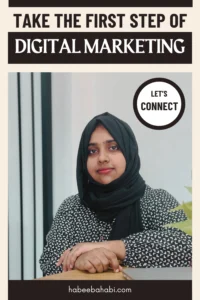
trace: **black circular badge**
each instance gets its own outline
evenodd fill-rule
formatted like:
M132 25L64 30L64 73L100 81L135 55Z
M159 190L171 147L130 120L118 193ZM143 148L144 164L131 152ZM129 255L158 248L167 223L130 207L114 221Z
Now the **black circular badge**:
M179 86L172 81L168 79L162 78L154 78L144 82L137 90L134 96L133 101L133 108L136 115L138 119L141 123L149 128L159 130L165 129L169 128L173 126L180 120L183 115L185 108L185 98L183 93Z

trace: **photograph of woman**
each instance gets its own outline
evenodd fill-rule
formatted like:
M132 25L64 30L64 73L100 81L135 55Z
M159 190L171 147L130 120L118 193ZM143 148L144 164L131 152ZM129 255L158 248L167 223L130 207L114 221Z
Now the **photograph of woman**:
M83 131L80 142L78 152L76 174L78 190L78 194L69 197L63 201L58 210L54 219L50 230L46 237L46 244L40 259L40 266L44 276L76 269L91 273L102 272L111 269L115 272L120 272L123 266L139 268L160 267L183 267L191 265L192 257L192 237L178 229L164 227L165 224L180 222L188 219L182 210L170 212L180 203L169 193L163 189L152 189L140 174L140 160L137 142L131 127L125 122L110 113L106 112L95 117L89 122Z

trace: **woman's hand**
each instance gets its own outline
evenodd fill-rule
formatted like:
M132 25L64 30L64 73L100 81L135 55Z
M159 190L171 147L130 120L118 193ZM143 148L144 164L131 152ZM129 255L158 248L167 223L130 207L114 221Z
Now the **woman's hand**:
M97 273L95 272L101 273L108 270L110 268L114 270L114 272L118 272L122 270L122 268L119 264L116 254L109 250L102 247L101 248L97 248L85 253L80 255L78 258L75 263L75 269L77 269L83 271L87 271L90 273Z
M62 255L57 263L57 266L63 265L63 271L67 271L73 269L76 261L79 256L84 253L92 250L97 248L101 248L102 247L115 253L117 257L119 260L123 260L125 256L125 248L124 243L120 240L116 240L116 241L96 242L92 243L90 242L84 243L80 243L76 245L71 249L67 249Z
M102 243L98 242L93 242L95 243L89 242L85 242L87 243L79 243L77 244L72 248L67 249L62 255L56 265L59 267L61 264L63 267L63 271L67 271L73 269L76 259L82 254L89 251L102 246Z

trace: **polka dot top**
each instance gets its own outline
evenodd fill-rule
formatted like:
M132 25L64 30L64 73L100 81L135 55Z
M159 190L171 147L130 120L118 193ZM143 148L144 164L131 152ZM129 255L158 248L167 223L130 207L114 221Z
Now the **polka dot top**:
M144 195L140 201L143 231L138 233L132 234L121 240L125 243L126 255L121 265L135 267L167 267L190 266L192 257L192 237L175 228L167 228L163 226L165 224L174 223L188 219L182 210L173 212L168 211L180 204L167 191L160 189L156 189L146 186ZM64 251L78 243L85 242L100 242L108 240L115 219L108 223L98 219L95 213L88 208L84 207L80 202L79 194L64 199L54 219L50 230L46 238L46 244L42 255L39 262L44 276L62 272L62 268L56 266L56 263Z

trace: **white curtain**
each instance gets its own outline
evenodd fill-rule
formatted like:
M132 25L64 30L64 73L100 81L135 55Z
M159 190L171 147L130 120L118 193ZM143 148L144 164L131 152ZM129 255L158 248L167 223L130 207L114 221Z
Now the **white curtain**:
M40 270L38 261L43 249L43 201L42 178L42 151L41 118L41 81L39 73L32 74L30 73L9 73L9 105L8 109L9 113L8 117L9 139L8 145L9 155L9 176L8 180L9 184L9 273L9 279L30 279L43 276Z

